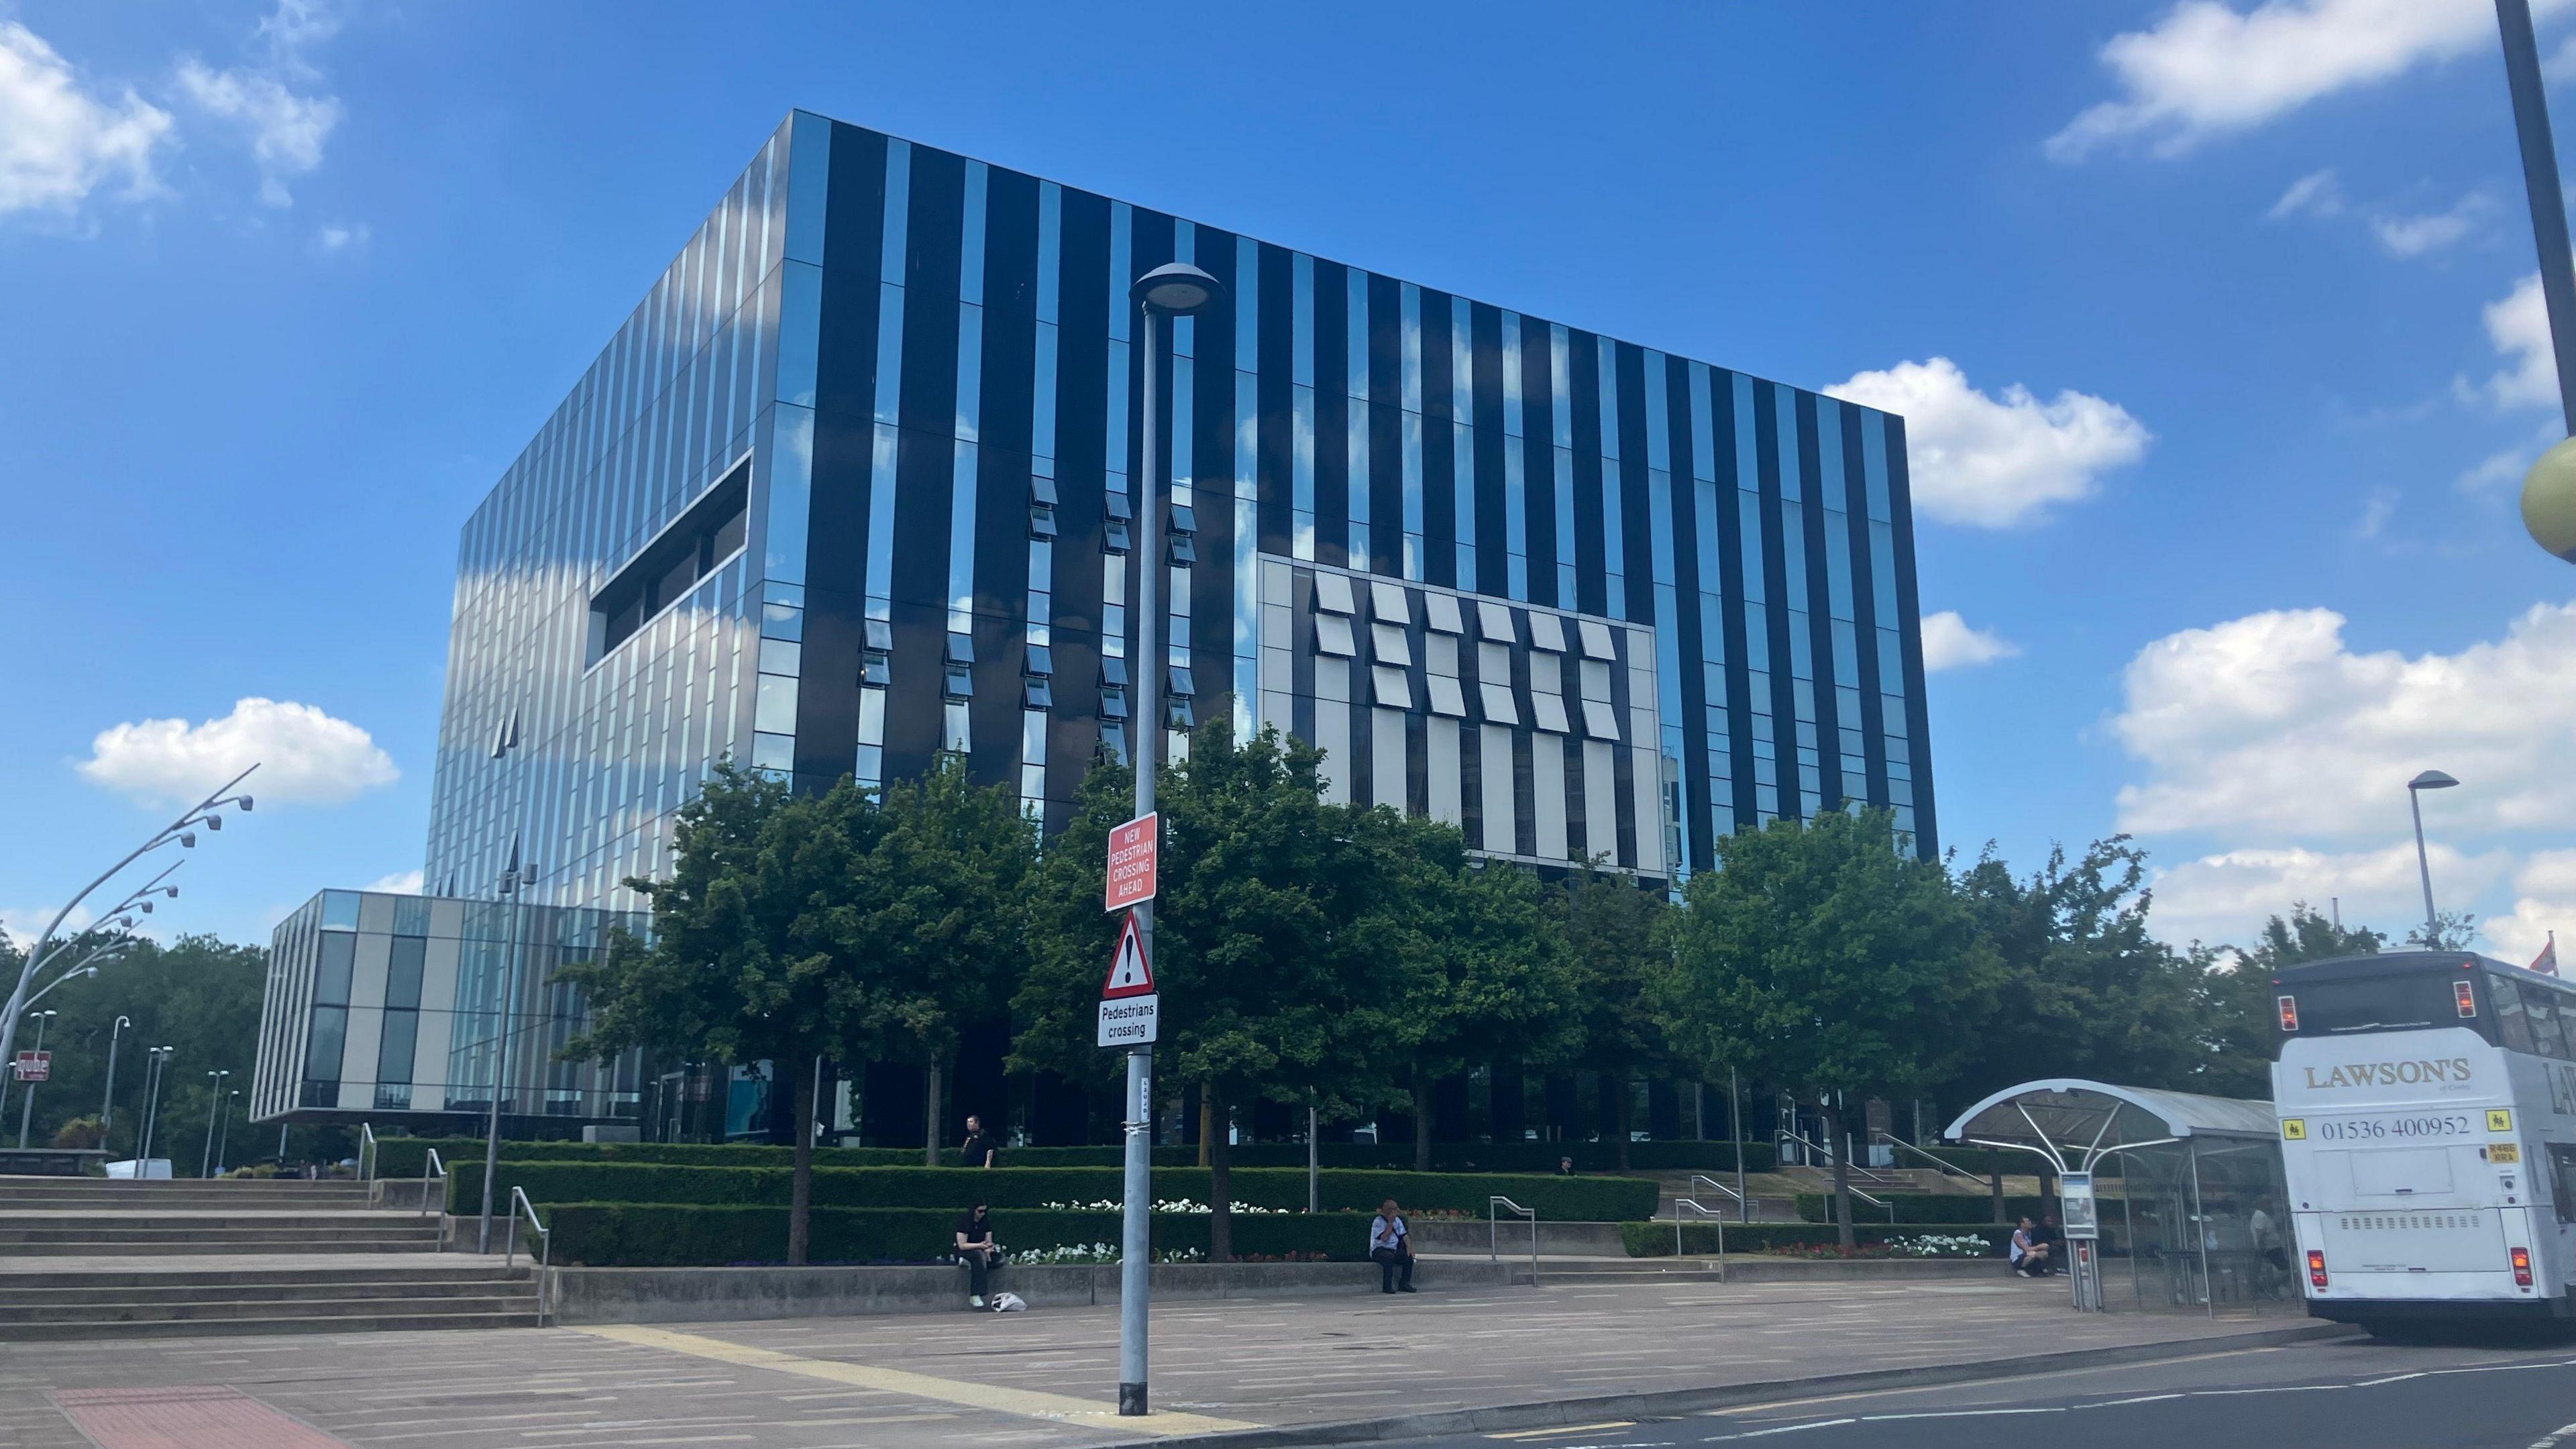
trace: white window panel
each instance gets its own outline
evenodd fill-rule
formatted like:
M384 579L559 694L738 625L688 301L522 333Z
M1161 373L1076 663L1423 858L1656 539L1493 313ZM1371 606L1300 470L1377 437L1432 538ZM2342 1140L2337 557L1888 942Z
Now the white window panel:
M1517 641L1508 607L1497 603L1480 601L1478 607L1482 636L1486 639L1509 645Z
M1431 710L1434 714L1463 718L1466 712L1462 688L1458 679L1435 674L1427 676L1426 681Z
M756 731L792 734L795 728L798 697L798 681L794 678L764 674L758 676L754 727Z
M1508 682L1511 672L1511 652L1507 645L1485 641L1478 646L1479 674L1486 681L1501 683Z
M1347 657L1356 656L1356 647L1351 618L1345 616L1329 614L1319 614L1316 619L1316 646L1319 653Z
M1607 701L1587 699L1582 702L1587 732L1595 737L1608 740L1616 740L1620 737L1617 726L1616 711Z
M1378 619L1402 623L1410 621L1410 611L1405 591L1400 585L1382 581L1373 581L1371 587L1374 613Z
M1587 658L1579 661L1579 684L1582 698L1588 702L1608 702L1611 697L1611 685L1609 665L1599 660Z
M1571 729L1561 696L1548 693L1532 693L1533 723L1537 729L1554 734L1569 734Z
M1375 702L1382 706L1409 710L1412 706L1409 678L1405 671L1399 668L1377 667L1373 672Z
M1590 658L1608 660L1615 657L1609 626L1601 622L1589 619L1577 621L1583 653Z
M1316 661L1315 692L1317 699L1345 704L1351 701L1351 671L1355 666L1341 659L1324 658Z
M1465 629L1458 600L1455 596L1443 593L1426 593L1428 627L1433 631L1453 635L1463 634Z
M1529 617L1531 631L1532 647L1557 653L1565 653L1566 643L1562 628L1562 620L1557 615L1531 611Z
M1373 649L1378 664L1409 666L1412 662L1408 639L1404 629L1399 624L1377 623L1372 626Z
M1562 656L1534 650L1529 656L1531 688L1533 692L1551 695L1563 695Z
M1315 575L1315 604L1319 611L1347 615L1356 614L1356 606L1350 579L1344 575L1318 570Z
M1484 683L1480 685L1480 695L1485 717L1489 722L1506 725L1516 725L1520 723L1513 693L1507 685Z
M1434 633L1425 636L1425 665L1431 673L1455 678L1460 675L1459 638Z
M1264 603L1284 605L1291 602L1291 571L1284 565L1274 562L1265 561L1262 570L1262 594Z

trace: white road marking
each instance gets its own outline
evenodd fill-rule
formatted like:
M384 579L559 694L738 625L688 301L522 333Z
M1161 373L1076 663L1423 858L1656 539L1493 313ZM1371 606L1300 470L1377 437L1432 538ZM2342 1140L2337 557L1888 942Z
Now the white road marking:
M1715 1443L1770 1436L1803 1430L1852 1424L1858 1422L1856 1418L1844 1417L1835 1419L1749 1431L1736 1434L1703 1439L1701 1443Z
M2552 1449L2563 1441L2576 1436L2576 1424L2571 1424L2558 1429L2531 1444L2530 1449Z

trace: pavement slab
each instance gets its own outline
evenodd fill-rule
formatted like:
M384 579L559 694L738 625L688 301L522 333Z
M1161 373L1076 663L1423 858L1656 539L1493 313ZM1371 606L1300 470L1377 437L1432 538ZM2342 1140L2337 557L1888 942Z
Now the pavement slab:
M2073 1314L2060 1285L2001 1278L1995 1282L1783 1284L1631 1283L1161 1305L1154 1316L1152 1421L1115 1419L1117 1312L1114 1306L996 1315L782 1320L704 1325L0 1345L0 1447L80 1449L90 1445L63 1410L63 1395L102 1389L186 1389L232 1414L243 1406L204 1391L230 1390L338 1444L406 1449L584 1449L588 1446L734 1444L806 1449L1113 1443L1247 1426L1288 1427L1590 1396L1675 1391L1861 1371L1986 1362L2037 1352L2193 1343L2299 1323L2299 1319Z

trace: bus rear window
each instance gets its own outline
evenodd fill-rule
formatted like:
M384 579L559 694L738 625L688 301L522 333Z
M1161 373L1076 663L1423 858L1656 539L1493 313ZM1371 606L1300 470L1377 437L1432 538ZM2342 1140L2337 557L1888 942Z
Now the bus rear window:
M2468 983L2469 973L2449 970L2294 984L2295 1018L2285 1004L2284 1019L2297 1021L2296 1035L2309 1037L2464 1026L2486 1035L2485 1017L2464 1018L2453 993L2456 986Z

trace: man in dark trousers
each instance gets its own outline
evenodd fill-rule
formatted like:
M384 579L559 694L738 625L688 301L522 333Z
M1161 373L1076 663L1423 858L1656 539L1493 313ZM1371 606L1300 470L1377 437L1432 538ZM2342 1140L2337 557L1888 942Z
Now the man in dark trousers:
M968 1134L962 1147L960 1160L961 1166L987 1168L997 1165L998 1143L986 1134L979 1116L970 1114L966 1121Z
M1411 1281L1414 1268L1414 1256L1410 1250L1408 1230L1396 1201L1391 1198L1383 1202L1371 1224L1369 1246L1371 1259L1381 1265L1382 1293L1416 1293Z
M970 1275L970 1307L980 1309L987 1306L988 1277L993 1266L998 1262L1000 1250L993 1234L988 1205L979 1200L958 1220L954 1232L954 1246L957 1259L968 1267Z

